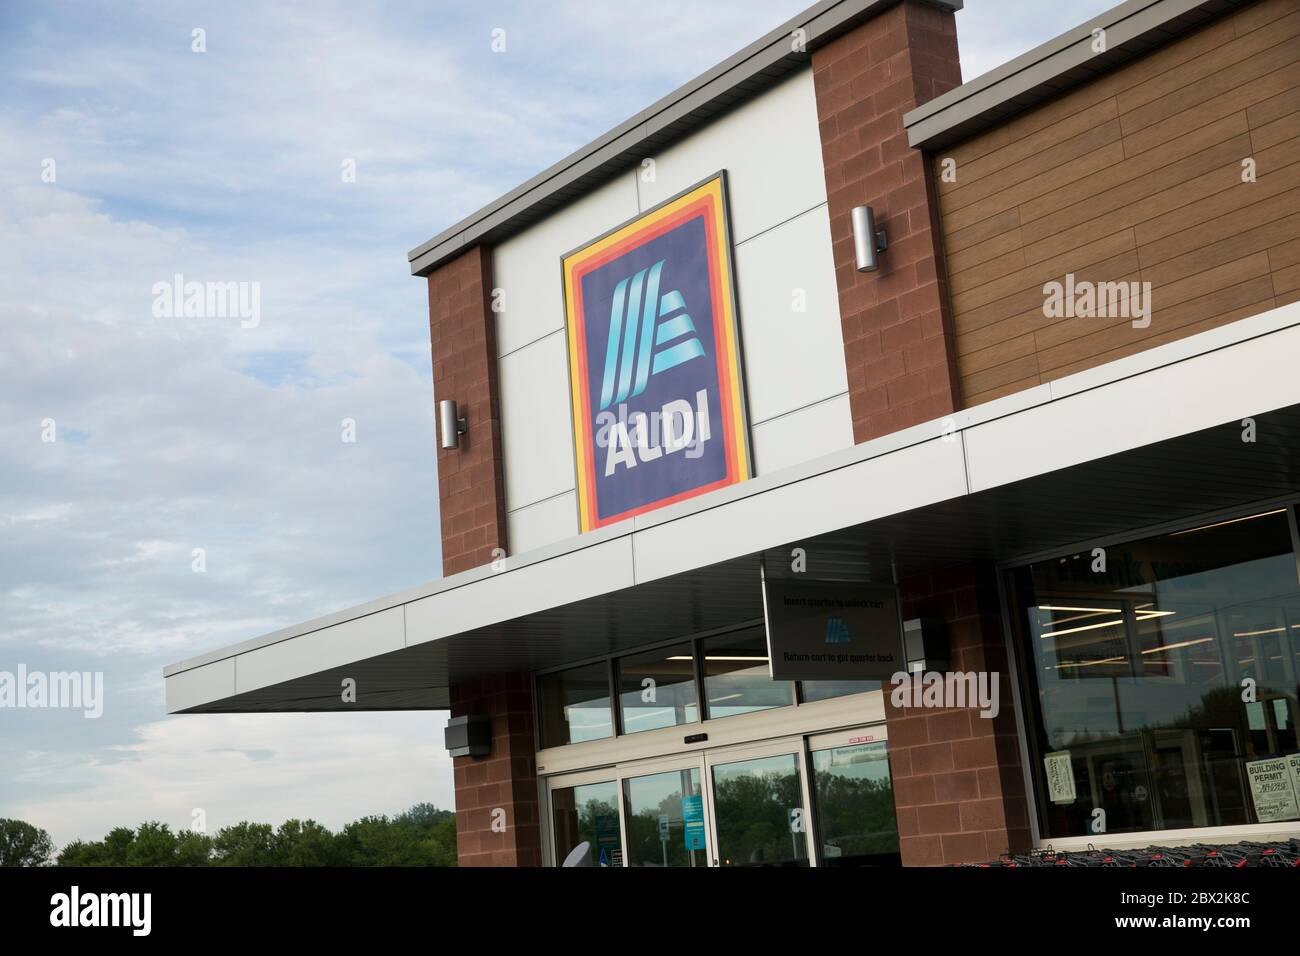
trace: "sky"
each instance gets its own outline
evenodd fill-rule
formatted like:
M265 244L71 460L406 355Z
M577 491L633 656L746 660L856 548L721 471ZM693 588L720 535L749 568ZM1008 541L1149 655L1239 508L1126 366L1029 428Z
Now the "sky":
M313 818L333 828L367 814L397 813L420 801L453 807L452 769L441 743L446 713L166 716L162 666L440 577L433 393L425 284L410 276L405 253L796 14L811 0L662 0L651 17L631 2L318 3L0 2L0 673L72 671L103 674L102 711L0 708L0 814L44 827L59 845L151 819L187 828L201 809L209 831L234 822ZM957 17L964 79L970 79L1107 9L1113 0L969 0ZM162 291L180 276L184 282L237 283L247 309L187 317Z

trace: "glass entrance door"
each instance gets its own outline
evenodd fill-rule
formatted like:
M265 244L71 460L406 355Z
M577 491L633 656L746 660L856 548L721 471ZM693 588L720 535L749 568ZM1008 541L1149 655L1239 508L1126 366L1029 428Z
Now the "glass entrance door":
M634 867L692 867L708 865L701 767L696 760L695 765L653 773L623 778L623 792L628 836L627 865Z
M576 782L569 786L551 786L550 797L556 863L561 864L581 845L585 844L590 857L590 865L601 867L623 867L623 837L616 780L595 780L590 782Z
M809 739L811 788L815 807L813 831L820 865L846 867L879 866L901 866L901 860L885 728L881 725L818 736Z
M560 865L580 844L588 843L591 865L601 867L767 867L899 865L898 843L884 723L868 727L717 749L553 777L548 783L554 865Z
M709 776L714 842L714 865L725 867L807 866L812 856L809 840L805 758L802 739L755 747L745 747L712 752L705 757Z

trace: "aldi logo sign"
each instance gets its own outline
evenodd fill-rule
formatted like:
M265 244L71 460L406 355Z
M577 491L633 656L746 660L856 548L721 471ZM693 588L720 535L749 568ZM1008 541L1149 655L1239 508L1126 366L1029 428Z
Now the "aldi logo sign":
M562 258L581 531L586 531L749 478L750 473L726 207L725 177L722 173Z

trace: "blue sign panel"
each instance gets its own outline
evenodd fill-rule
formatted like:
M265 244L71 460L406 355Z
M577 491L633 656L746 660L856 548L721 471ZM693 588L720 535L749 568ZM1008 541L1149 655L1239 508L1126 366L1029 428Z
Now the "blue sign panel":
M744 421L736 318L732 297L723 182L720 176L647 213L631 223L563 259L580 525L586 531L749 478L750 471Z
M704 816L702 796L683 796L684 840L686 851L705 850Z

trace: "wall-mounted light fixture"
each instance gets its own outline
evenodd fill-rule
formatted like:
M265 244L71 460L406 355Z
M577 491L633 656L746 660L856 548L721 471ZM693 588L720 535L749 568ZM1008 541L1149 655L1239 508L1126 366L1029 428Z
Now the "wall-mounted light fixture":
M459 444L459 436L466 433L468 428L467 418L457 416L457 406L455 400L443 400L439 401L440 445L442 449L456 449Z
M449 755L454 757L467 756L488 756L491 752L492 735L490 718L485 715L464 715L449 719L445 729L444 739Z
M851 212L852 229L854 238L856 264L858 272L872 272L877 270L879 266L878 254L885 251L888 243L886 233L882 230L877 230L872 207L863 205L853 208Z

